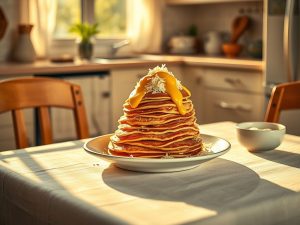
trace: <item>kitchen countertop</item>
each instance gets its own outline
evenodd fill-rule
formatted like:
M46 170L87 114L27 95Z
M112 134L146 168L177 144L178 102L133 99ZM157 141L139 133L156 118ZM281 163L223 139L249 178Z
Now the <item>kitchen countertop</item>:
M70 73L87 72L102 71L121 68L144 67L146 66L147 68L162 64L171 65L187 65L217 67L254 70L262 72L263 66L263 62L259 60L247 59L238 59L218 58L199 56L189 56L167 55L143 55L130 58L108 59L97 59L90 61L76 61L69 63L54 63L46 60L42 61L36 61L35 63L27 64L12 62L8 62L0 63L0 76L21 75L41 74Z

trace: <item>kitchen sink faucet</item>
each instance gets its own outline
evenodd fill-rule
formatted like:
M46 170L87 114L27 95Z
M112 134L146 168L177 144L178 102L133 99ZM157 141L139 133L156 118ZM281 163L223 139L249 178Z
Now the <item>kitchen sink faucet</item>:
M112 57L116 55L117 51L121 48L131 43L130 42L130 41L126 39L124 40L123 40L119 42L113 43L111 47L111 55Z

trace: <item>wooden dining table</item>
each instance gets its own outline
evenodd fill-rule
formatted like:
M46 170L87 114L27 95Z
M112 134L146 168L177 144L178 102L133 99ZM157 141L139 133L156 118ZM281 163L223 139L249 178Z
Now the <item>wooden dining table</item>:
M118 168L112 163L88 154L83 148L84 143L89 140L79 140L15 150L4 151L0 153L0 224L6 225L15 224L29 225L51 224L55 225L132 224L241 224L300 224L300 137L286 134L281 145L274 150L258 153L251 153L238 142L235 129L235 122L221 122L209 124L200 125L201 133L224 138L231 143L231 148L226 154L201 164L195 168L179 172L163 173L147 173L130 171Z

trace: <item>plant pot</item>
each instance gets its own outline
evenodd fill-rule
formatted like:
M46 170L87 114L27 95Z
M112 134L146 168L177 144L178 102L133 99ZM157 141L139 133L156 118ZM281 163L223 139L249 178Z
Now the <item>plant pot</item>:
M92 58L93 52L93 43L91 42L79 42L78 45L78 51L80 59L85 59L90 60Z

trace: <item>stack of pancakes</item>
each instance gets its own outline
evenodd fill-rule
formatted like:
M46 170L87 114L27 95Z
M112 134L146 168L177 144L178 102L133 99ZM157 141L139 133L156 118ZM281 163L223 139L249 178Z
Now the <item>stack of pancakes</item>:
M119 124L118 129L113 136L111 136L110 142L108 147L110 154L121 156L153 158L171 158L188 157L196 155L200 153L202 149L202 142L200 136L198 125L196 124L195 111L192 103L190 99L190 94L188 90L183 88L180 91L182 95L182 104L185 109L185 114L183 115L180 113L176 104L172 100L168 93L155 93L149 92L144 95L137 107L133 108L128 100L125 102L123 110L124 114L119 120Z

